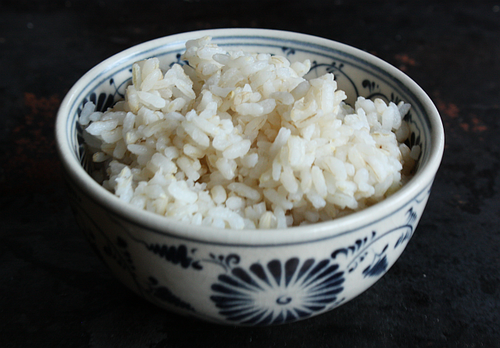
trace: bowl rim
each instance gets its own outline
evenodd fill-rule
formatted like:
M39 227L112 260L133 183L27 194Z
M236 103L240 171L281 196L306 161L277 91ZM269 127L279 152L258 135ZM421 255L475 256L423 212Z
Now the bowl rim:
M430 98L417 83L400 70L379 58L362 50L336 41L312 35L273 29L233 28L229 29L218 29L198 30L165 36L138 44L111 56L95 66L77 80L62 101L57 114L55 127L56 147L66 175L89 198L112 214L126 220L130 224L147 229L153 233L170 236L180 239L208 243L228 245L288 245L334 238L350 233L382 219L401 210L423 193L429 191L442 159L445 141L443 125L438 110ZM399 80L418 99L429 119L432 131L428 159L411 179L396 193L372 206L346 216L327 221L304 226L298 226L281 229L250 229L236 230L192 225L173 220L157 214L135 208L105 189L90 176L76 159L67 141L66 121L69 116L70 107L74 102L78 93L95 74L104 72L136 52L167 43L171 44L199 38L207 35L212 37L223 36L253 36L301 41L337 49L362 60L367 61Z

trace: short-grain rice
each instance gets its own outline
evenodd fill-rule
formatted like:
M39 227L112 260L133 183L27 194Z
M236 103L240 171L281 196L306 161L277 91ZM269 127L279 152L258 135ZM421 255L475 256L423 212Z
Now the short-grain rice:
M304 78L311 65L309 60L293 63L283 56L226 50L212 43L209 37L186 42L186 50L182 58L190 63L183 66L175 64L166 71L161 70L159 59L154 58L134 63L132 71L132 84L127 87L125 99L104 112L94 111L93 103L86 103L80 116L80 122L85 128L85 138L94 161L102 163L106 171L102 185L124 201L137 207L188 223L235 229L282 228L328 220L354 212L379 202L399 189L408 178L419 153L418 146L411 149L403 143L409 137L409 128L402 118L411 107L405 103L387 103L380 99L370 100L359 97L353 106L346 105L346 93L338 89L333 74L328 74L308 80Z

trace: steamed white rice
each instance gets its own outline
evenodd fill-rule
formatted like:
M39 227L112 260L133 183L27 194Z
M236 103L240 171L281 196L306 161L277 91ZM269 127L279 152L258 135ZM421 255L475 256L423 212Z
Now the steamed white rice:
M399 189L407 179L418 155L419 148L410 149L403 143L409 135L409 127L403 120L411 105L404 103L385 103L382 99L370 100L359 97L352 108L345 103L346 93L339 89L331 73L307 81L303 76L310 70L310 61L290 62L285 57L267 54L251 54L239 51L228 51L212 43L209 37L187 42L183 57L190 65L175 65L163 72L156 57L135 63L132 70L133 82L126 90L126 98L105 112L96 112L92 103L85 104L79 120L85 128L85 137L95 162L102 162L107 171L103 178L96 174L96 180L122 200L137 207L184 222L232 229L281 228L330 220L362 209L382 200Z

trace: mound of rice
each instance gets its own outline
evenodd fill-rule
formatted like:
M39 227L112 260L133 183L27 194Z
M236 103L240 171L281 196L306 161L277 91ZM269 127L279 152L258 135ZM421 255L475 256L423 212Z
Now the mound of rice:
M357 211L380 201L400 188L408 177L420 149L410 149L403 143L409 135L409 129L403 118L411 106L402 102L397 105L378 99L372 101L359 97L353 107L345 103L345 92L338 89L332 73L308 81L303 77L310 68L310 60L292 63L282 56L228 51L212 43L210 36L187 42L183 58L190 63L183 66L176 64L166 71L162 71L156 58L135 62L132 71L132 84L126 89L126 98L105 112L95 112L92 102L85 105L80 117L86 141L93 154L93 162L103 162L107 174L97 180L122 200L143 209L188 223L234 229L281 228L329 220Z

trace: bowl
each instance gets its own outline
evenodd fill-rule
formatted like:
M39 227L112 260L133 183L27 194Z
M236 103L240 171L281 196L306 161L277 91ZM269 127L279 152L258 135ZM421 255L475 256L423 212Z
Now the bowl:
M431 100L419 86L401 71L372 55L347 45L314 36L282 31L259 29L218 29L190 32L164 37L134 46L100 63L78 80L64 99L58 112L56 124L57 145L69 194L69 200L77 221L90 245L119 280L138 295L166 310L222 324L239 325L271 325L296 321L327 312L351 300L369 288L386 273L399 257L414 233L426 205L434 178L442 158L444 146L444 132L439 114ZM309 59L313 62L308 76L318 76L328 72L334 73L338 86L346 92L351 103L359 96L397 102L403 100L413 106L406 118L411 130L410 144L421 148L414 175L400 190L386 199L364 210L326 222L275 230L232 230L188 225L145 211L135 209L102 187L88 173L88 159L78 119L84 104L91 100L102 111L124 97L126 87L131 81L131 67L134 62L156 56L164 67L176 62L182 63L181 56L186 41L209 35L218 46L255 52L285 55L291 61Z

